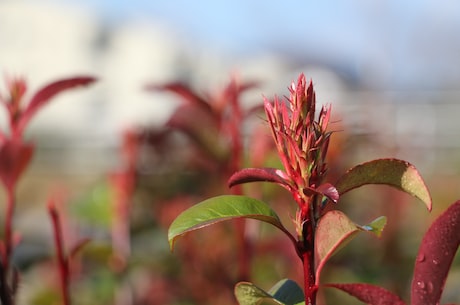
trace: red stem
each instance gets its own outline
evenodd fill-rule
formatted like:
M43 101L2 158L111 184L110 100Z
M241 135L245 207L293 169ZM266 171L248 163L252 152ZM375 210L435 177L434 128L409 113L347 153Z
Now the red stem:
M64 248L62 234L62 230L58 213L54 206L50 206L49 211L52 221L54 234L54 238L56 247L56 251L60 278L61 290L64 305L71 305L70 299L69 288L70 279L69 264L67 257L64 253Z
M0 264L0 304L5 305L14 305L14 300L12 295L11 290L7 284L6 272L5 271L3 267L4 266Z
M311 212L311 209L307 208L302 211L302 219L304 219L303 234L304 242L299 243L299 247L298 252L301 253L301 258L303 266L304 276L305 305L316 305L316 297L317 291L316 278L314 266L314 230L315 224L313 223L314 219ZM309 207L309 204L303 206L305 207Z
M316 305L316 299L317 287L315 283L315 278L313 260L313 251L304 252L302 257L304 273L304 282L305 300L305 304L312 305Z
M3 259L3 266L5 274L5 278L8 278L9 269L10 265L10 259L12 251L13 245L12 229L13 223L13 219L15 204L15 198L14 187L7 187L7 205L6 209L5 230L5 251Z
M0 300L2 304L9 305L14 305L14 299L13 292L8 283L8 277L10 261L10 258L12 250L12 229L13 219L15 200L14 187L6 187L7 204L6 208L5 229L5 238L4 245L5 247L2 259L2 266L0 266Z

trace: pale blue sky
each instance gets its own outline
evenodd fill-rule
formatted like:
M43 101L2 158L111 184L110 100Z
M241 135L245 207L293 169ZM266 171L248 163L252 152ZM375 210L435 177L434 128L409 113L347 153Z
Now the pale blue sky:
M380 71L382 86L399 87L419 87L428 86L435 87L460 88L460 69L454 69L460 65L460 2L456 0L427 1L370 0L328 1L270 1L254 0L198 1L172 0L168 1L136 0L65 0L85 6L109 22L117 23L138 18L146 18L163 22L191 42L196 42L197 47L205 47L218 48L230 53L245 55L271 50L297 57L311 59L359 74L363 71Z

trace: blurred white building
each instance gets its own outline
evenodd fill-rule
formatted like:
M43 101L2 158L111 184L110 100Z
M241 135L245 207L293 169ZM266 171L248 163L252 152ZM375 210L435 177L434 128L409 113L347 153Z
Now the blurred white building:
M77 75L92 75L99 78L99 83L88 88L72 90L57 97L34 118L28 130L29 135L40 138L38 145L51 151L68 151L61 156L73 160L73 169L84 172L89 168L99 170L109 167L112 161L103 153L116 147L120 133L125 128L135 126L161 126L178 102L172 94L148 93L142 88L149 83L161 83L174 80L184 80L199 90L219 90L234 73L244 80L259 80L263 86L248 95L248 103L261 102L262 96L285 95L290 82L296 79L301 71L315 82L318 103L332 103L339 120L352 132L378 134L379 139L389 145L389 150L398 151L403 147L419 149L430 150L430 160L436 160L439 147L456 148L460 146L457 120L453 117L460 109L456 102L459 95L457 91L380 91L365 88L366 79L345 79L343 73L307 57L299 61L297 57L270 53L242 56L236 56L210 46L198 46L161 24L151 20L124 21L116 24L105 23L90 11L79 7L31 1L0 1L0 70L3 76L25 76L29 84L29 94L51 81ZM5 127L6 119L1 110L0 123ZM83 149L93 157L89 158L79 152Z

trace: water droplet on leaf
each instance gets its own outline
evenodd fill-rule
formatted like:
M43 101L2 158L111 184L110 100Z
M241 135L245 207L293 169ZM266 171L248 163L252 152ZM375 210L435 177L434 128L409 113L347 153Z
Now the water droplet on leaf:
M432 293L433 291L433 289L434 287L432 282L428 282L427 287L427 289L428 293Z
M419 262L423 262L425 259L425 255L422 253L418 255L416 259L418 263Z

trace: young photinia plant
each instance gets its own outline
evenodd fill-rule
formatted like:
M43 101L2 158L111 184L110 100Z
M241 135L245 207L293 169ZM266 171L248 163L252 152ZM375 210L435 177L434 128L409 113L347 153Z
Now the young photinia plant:
M251 283L243 282L236 285L235 294L240 304L244 305L266 303L273 304L316 304L316 294L321 285L320 278L324 265L333 254L361 231L370 232L379 237L386 222L386 217L380 217L366 225L357 225L342 212L335 209L341 196L351 190L367 184L381 184L388 185L418 198L431 210L431 197L417 169L410 163L396 159L377 159L356 166L350 169L335 183L327 180L328 170L326 160L328 147L332 132L328 129L332 110L330 106L323 106L317 115L315 95L312 82L308 84L303 74L289 87L290 95L286 101L276 98L272 101L265 99L264 105L268 123L282 164L285 169L269 168L249 168L238 171L231 176L228 182L230 187L249 182L263 181L275 183L285 188L292 196L293 201L298 208L294 220L294 233L287 229L273 209L267 204L259 200L239 195L225 195L208 199L186 210L175 219L169 228L168 239L172 250L177 238L191 231L228 219L249 218L256 219L270 224L278 228L290 239L303 267L304 279L303 291L293 281L283 279L267 293ZM344 290L371 304L397 304L401 299L382 288L364 284L328 284L327 286ZM435 285L424 282L421 288L435 289Z
M15 196L15 190L19 179L27 167L32 157L34 149L33 144L24 140L23 135L25 129L30 121L34 116L52 97L65 90L80 86L85 86L94 82L95 78L86 76L60 80L49 84L41 89L32 96L27 104L25 98L27 88L26 83L23 79L10 79L7 83L7 89L8 91L6 95L0 94L0 103L5 107L9 123L9 133L0 131L0 180L5 189L7 198L4 225L4 239L0 243L0 302L5 305L14 304L14 298L18 282L18 275L15 270L11 270L11 256L15 243L13 240L13 218L16 201Z

